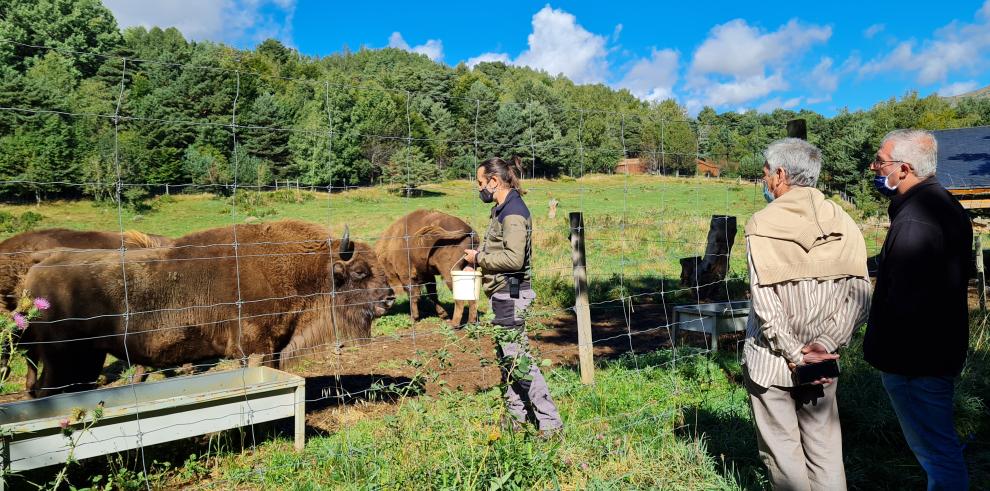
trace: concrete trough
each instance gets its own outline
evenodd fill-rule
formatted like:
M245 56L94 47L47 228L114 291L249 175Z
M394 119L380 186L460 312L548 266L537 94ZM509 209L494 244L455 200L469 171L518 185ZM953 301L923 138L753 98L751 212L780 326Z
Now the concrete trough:
M4 469L15 472L65 463L69 453L68 440L61 432L60 422L70 416L76 408L87 410L88 422L95 408L102 402L104 409L102 418L84 433L72 435L79 438L74 454L75 459L89 458L264 422L294 417L295 448L302 451L305 435L305 378L267 367L252 367L169 379L160 381L53 396L45 398L0 405L0 429ZM77 430L83 425L77 422L74 426Z
M712 350L718 350L718 335L722 333L745 331L750 308L750 301L734 301L674 306L674 324L672 328L672 341L675 346L679 331L689 331L706 333L712 335Z

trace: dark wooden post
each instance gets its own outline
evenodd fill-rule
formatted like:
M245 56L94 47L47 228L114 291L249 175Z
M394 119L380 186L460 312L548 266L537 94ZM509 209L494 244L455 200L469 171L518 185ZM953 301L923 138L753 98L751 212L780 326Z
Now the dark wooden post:
M807 127L805 119L795 119L787 122L787 137L799 138L803 140L807 140Z

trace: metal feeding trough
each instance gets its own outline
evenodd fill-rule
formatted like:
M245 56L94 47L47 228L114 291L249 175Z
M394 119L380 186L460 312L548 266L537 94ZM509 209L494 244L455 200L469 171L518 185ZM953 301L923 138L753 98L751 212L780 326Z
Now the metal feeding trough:
M137 448L294 416L295 449L302 450L304 444L305 404L305 378L266 367L251 367L77 393L63 394L40 399L0 405L0 433L2 437L3 467L9 471L20 471L64 463L69 453L69 439L61 433L61 422L80 409L88 411L85 421L89 421L94 409L102 403L104 416L90 428L71 437L78 438L73 457L79 459L116 453ZM72 424L78 430L81 424Z
M672 327L672 344L676 345L679 331L703 332L712 335L712 350L718 350L718 335L722 333L745 331L750 308L750 301L732 301L678 306L674 307L674 323Z

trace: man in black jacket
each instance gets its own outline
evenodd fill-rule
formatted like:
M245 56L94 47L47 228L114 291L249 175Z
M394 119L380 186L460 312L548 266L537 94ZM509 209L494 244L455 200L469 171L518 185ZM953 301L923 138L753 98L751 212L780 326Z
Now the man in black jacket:
M871 168L876 175L875 184L880 192L892 198L888 211L891 224L880 255L878 272L864 344L864 358L881 372L882 380L897 415L906 440L928 476L928 489L967 489L968 479L961 445L953 427L953 382L963 368L968 347L968 306L967 293L972 243L972 226L966 211L936 180L937 142L931 133L918 130L895 130L886 135Z

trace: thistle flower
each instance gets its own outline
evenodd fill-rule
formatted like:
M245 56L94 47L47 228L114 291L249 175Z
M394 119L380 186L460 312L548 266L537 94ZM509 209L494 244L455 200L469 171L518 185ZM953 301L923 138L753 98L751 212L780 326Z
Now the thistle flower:
M48 300L42 297L39 297L34 299L33 303L34 307L40 310L45 310L49 309L51 305Z
M70 422L68 418L60 420L59 425L61 429L61 434L66 437L70 437L73 433L73 429L70 425Z
M18 328L22 330L26 329L28 322L25 316L20 313L14 313L13 318L14 322Z

